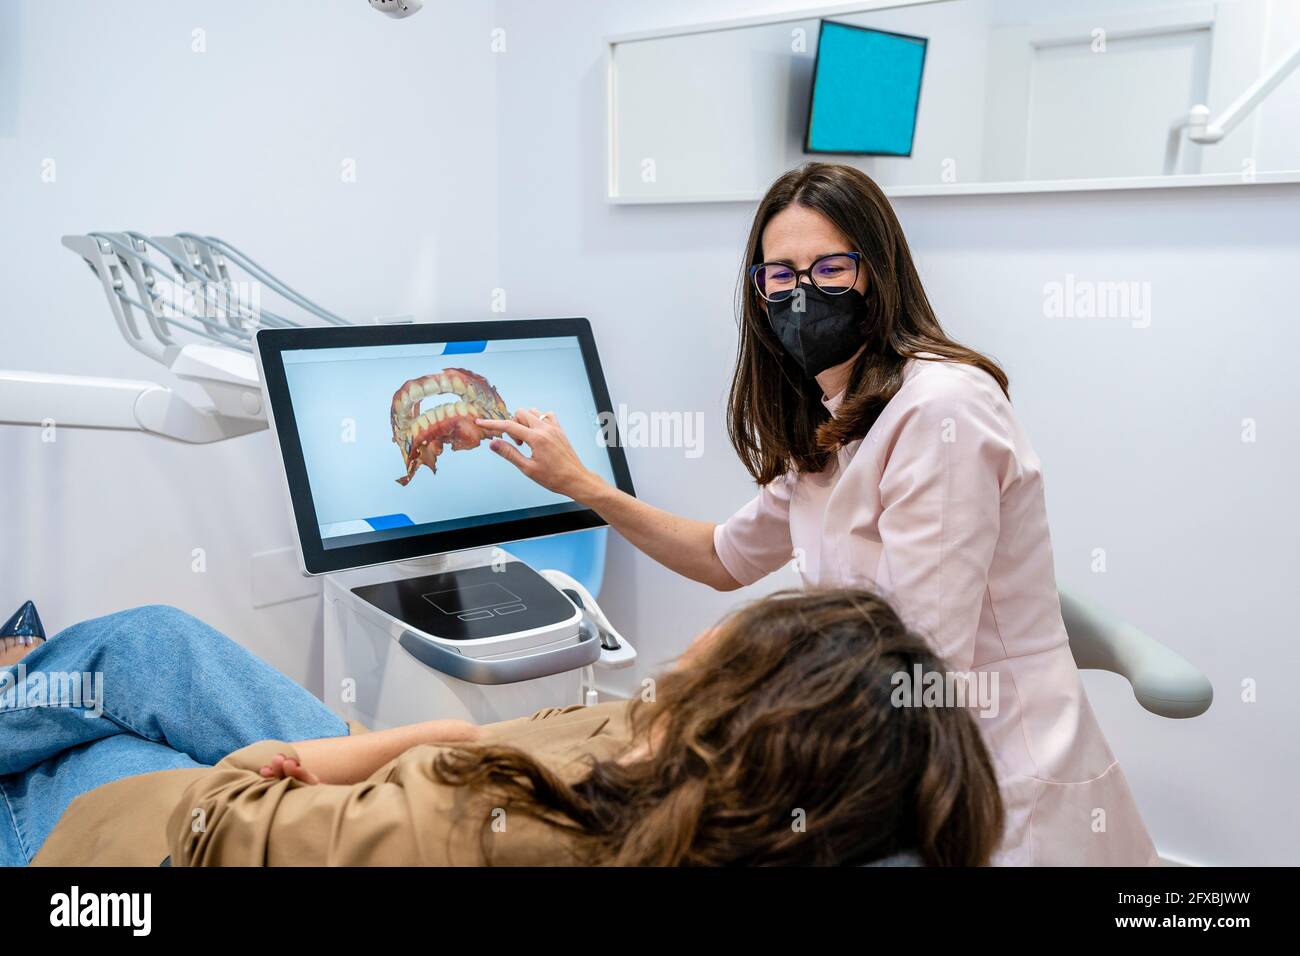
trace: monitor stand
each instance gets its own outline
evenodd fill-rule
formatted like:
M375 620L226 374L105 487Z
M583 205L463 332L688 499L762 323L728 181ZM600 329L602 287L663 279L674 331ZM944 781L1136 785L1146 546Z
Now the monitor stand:
M418 575L444 572L485 565L499 567L508 561L517 559L499 547L485 547L398 561L391 566L406 574Z
M351 631L364 630L377 643L366 659L387 655L382 644L392 642L423 666L469 684L487 685L517 683L582 669L601 658L599 631L584 611L538 572L499 547L432 556L402 563L330 574L325 585L327 608L332 604L338 613L335 619L348 624Z

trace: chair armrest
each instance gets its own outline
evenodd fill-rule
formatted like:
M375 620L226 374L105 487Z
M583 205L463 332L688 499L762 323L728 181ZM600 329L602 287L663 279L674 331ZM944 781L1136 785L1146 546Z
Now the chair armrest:
M1128 680L1139 703L1148 711L1168 718L1186 718L1198 716L1208 709L1213 699L1213 687L1208 678L1183 657L1132 625L1121 622L1094 604L1062 588L1060 592L1061 611L1069 638L1070 648L1078 668L1110 671Z

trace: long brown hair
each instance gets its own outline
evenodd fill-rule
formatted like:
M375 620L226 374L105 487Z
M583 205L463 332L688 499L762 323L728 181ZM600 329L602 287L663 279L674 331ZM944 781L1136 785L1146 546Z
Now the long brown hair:
M721 623L697 657L658 680L656 702L637 700L629 706L633 745L647 745L643 755L627 762L592 759L589 773L571 784L519 749L497 745L465 748L443 753L433 768L443 783L477 788L513 812L522 812L569 834L578 860L595 865L861 864L911 850L928 865L984 865L1000 840L1003 810L992 764L971 714L961 707L897 707L891 701L896 674L944 672L941 662L880 597L859 589L780 592L736 611ZM490 820L484 820L484 853L490 857Z
M790 470L819 473L837 447L865 436L881 411L899 389L907 360L929 358L973 365L985 371L1007 392L1008 378L994 361L951 340L943 331L926 296L901 227L886 196L868 175L850 166L813 162L788 172L775 181L759 205L749 236L737 296L739 328L738 359L728 401L728 432L734 448L756 482L764 485ZM850 375L844 400L833 419L821 403L821 389L786 353L770 325L762 299L748 276L749 267L762 261L762 233L771 219L787 207L796 204L820 213L848 238L862 258L860 267L867 271L867 342Z

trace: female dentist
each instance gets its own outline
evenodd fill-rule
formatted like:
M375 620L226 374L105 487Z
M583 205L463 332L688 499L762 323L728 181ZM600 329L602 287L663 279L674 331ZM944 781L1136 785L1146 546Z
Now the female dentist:
M721 525L675 516L616 490L583 466L553 414L519 409L512 420L480 420L486 431L528 446L529 456L498 436L490 446L536 482L593 509L634 545L667 568L723 591L750 584L793 560L807 586L865 586L881 592L957 672L974 672L971 686L986 689L977 720L996 763L1007 812L1006 835L996 862L1011 865L1144 865L1157 858L1126 781L1093 716L1069 648L1057 595L1040 464L1008 400L1006 376L994 362L945 336L926 297L897 218L882 191L866 174L848 166L812 163L780 176L760 202L749 237L740 314L740 348L728 404L729 438L760 489L756 497Z

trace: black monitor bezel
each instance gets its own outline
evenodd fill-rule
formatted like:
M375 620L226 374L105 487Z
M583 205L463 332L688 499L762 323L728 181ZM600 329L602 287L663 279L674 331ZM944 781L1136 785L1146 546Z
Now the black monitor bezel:
M279 447L304 571L314 575L386 563L605 526L607 522L589 508L564 513L525 518L326 550L321 539L299 434L285 374L282 353L287 350L367 347L371 346L556 337L577 337L598 412L610 422L612 442L606 445L617 487L631 496L635 494L593 334L587 318L501 320L390 325L259 329L255 337L269 420Z
M803 147L804 155L873 156L899 158L911 158L915 148L916 129L919 121L919 109L924 88L925 70L929 38L857 24L822 18L818 25L818 39L810 81ZM906 153L859 150L831 150L814 148L811 144L813 116L813 107L821 62L821 45L823 29L827 25L843 27L916 41L922 44L921 79L918 85L916 104L914 108L912 136Z

